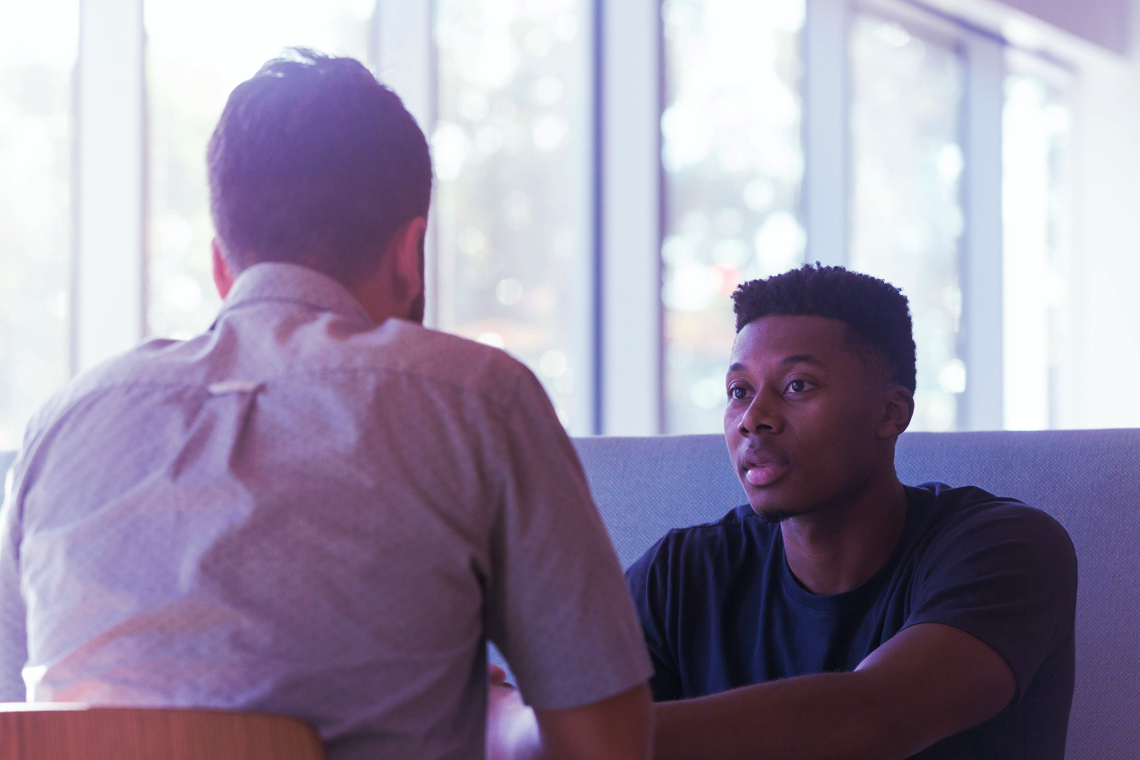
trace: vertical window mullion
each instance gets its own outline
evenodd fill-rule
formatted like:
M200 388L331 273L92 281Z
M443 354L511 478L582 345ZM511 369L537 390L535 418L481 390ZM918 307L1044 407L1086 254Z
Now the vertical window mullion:
M661 97L661 21L659 0L626 0L599 3L601 34L601 190L601 296L602 432L611 435L652 435L661 431L662 403L661 267L659 254L661 230L660 133Z
M1071 378L1072 330L1071 290L1075 272L1072 261L1070 180L1073 72L1024 51L1008 50L1003 127L1004 199L1003 222L1004 320L1004 420L1006 429L1024 430L1065 427L1078 390L1064 391Z
M80 39L77 69L76 240L75 283L72 312L75 370L83 370L138 343L144 333L145 288L143 234L145 166L145 109L143 0L82 0L80 15Z
M806 236L806 261L830 265L844 265L847 261L849 170L848 20L850 11L848 0L807 0L803 34L804 64L803 92L804 176L801 204Z
M1003 44L996 40L971 32L964 42L967 70L964 127L965 169L963 191L965 225L962 250L963 290L963 353L968 374L960 427L968 430L1003 429L1003 361L1004 345L1002 245L1003 241L1002 194L1003 169L1002 140L1005 65Z

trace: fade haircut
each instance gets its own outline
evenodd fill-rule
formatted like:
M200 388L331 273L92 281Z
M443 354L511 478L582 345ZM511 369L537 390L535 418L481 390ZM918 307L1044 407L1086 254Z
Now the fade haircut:
M361 63L350 58L328 56L306 48L293 48L269 62L232 92L208 146L207 161L212 216L227 263L238 271L262 261L292 262L318 269L349 285L367 278L378 269L383 248L401 226L428 212L432 180L431 162L425 137L396 94L381 84Z
M733 294L737 333L748 323L769 315L792 316L819 316L839 320L845 323L856 350L862 353L872 352L873 357L884 362L892 381L914 393L916 388L916 351L907 299L899 289L882 280L836 266L820 266L817 261L815 266L808 265L765 279L754 280L741 285Z

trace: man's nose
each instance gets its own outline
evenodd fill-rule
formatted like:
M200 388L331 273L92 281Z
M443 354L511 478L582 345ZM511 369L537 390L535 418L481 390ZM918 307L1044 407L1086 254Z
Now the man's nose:
M781 426L781 421L776 409L776 400L771 392L761 388L757 393L742 415L738 423L739 433L746 436L764 431L771 432L778 432Z

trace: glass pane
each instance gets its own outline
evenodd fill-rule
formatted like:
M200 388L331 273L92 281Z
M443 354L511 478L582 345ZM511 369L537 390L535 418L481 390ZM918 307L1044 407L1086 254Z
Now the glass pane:
M209 327L220 304L210 274L210 241L215 233L209 215L205 163L206 145L232 88L255 73L259 66L289 46L305 45L330 54L348 55L367 62L367 40L374 0L328 0L318 3L301 0L201 0L192 4L175 0L146 0L149 158L148 209L148 329L155 336L188 337Z
M0 451L19 447L28 417L69 377L69 288L71 253L71 74L77 53L78 3L74 0L40 0L34 3L7 3L0 28Z
M665 350L666 433L720 433L726 396L724 380L735 330L730 294L741 281L772 275L802 264L805 239L797 214L802 173L800 77L802 65L799 38L804 16L803 0L667 0L663 5L665 44L665 107L662 117L665 217L662 249Z
M1056 426L1056 370L1061 358L1066 301L1065 274L1069 268L1070 230L1068 164L1072 114L1063 89L1044 77L1029 73L1015 73L1007 78L1003 144L1004 243L1003 247L1004 375L1004 416L1006 429L1042 429Z
M953 430L958 424L958 400L966 385L966 369L960 354L961 291L959 277L959 241L964 225L958 190L964 161L959 132L964 77L963 62L954 49L914 35L897 23L862 14L855 19L851 34L852 91L851 142L853 172L850 268L882 278L901 288L909 299L918 351L916 410L910 430Z
M507 350L534 370L546 388L563 423L575 434L593 433L591 346L592 323L591 110L590 2L586 0L532 0L518 3L465 0L436 0L435 36L438 52L438 122L431 138L437 182L435 211L438 233L438 293L439 327Z

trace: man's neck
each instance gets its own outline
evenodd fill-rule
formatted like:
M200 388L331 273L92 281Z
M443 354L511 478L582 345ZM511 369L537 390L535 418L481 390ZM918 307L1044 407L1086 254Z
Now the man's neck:
M400 291L394 285L395 279L390 275L389 268L382 265L378 275L359 283L345 285L377 325L383 324L386 320L393 317L423 323L423 289L414 292Z
M889 559L897 544L906 521L907 503L905 490L891 466L889 476L875 478L861 493L841 503L787 520L781 525L788 565L798 582L811 593L820 595L841 593L853 589L867 580Z

